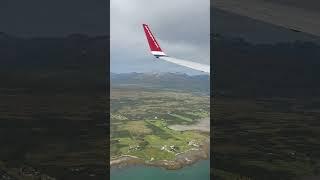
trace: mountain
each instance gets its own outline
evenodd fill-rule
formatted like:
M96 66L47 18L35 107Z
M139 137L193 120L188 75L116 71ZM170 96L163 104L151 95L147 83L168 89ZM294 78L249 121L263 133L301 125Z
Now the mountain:
M64 37L19 38L4 33L0 33L0 52L1 56L0 77L1 83L0 88L23 88L32 89L33 92L58 91L64 91L71 88L73 92L88 91L100 89L105 89L107 62L109 49L107 36L102 36L92 37L82 34L74 34Z
M299 41L283 43L265 44L256 44L248 42L240 38L230 38L217 34L212 34L211 43L212 64L214 69L212 75L214 80L212 82L216 95L245 96L320 96L320 48L318 44L306 41ZM109 46L107 42L108 36L91 37L86 35L78 34L57 38L19 38L0 32L0 63L0 88L28 88L35 92L53 91L70 89L74 92L97 90L105 90L108 74ZM154 74L132 73L128 74L111 74L111 85L135 84L151 87L206 92L210 91L209 77L204 75L196 76L189 76L185 74L168 73Z
M183 91L198 92L209 94L210 88L210 83L209 79L210 79L208 75L199 75L191 76L186 74L176 73L127 73L119 74L111 73L110 79L111 81L111 86L127 86L132 85L151 88L171 89Z
M106 53L109 49L106 42L108 41L107 36L90 37L86 35L80 34L72 34L68 36L64 37L46 38L24 38L14 37L10 35L4 33L0 33L0 43L1 63L5 65L17 65L21 66L22 65L32 67L37 67L45 65L49 65L51 66L55 64L64 63L66 64L71 63L76 64L80 62L85 62L89 64L96 63L97 58L102 57L107 58Z
M211 40L211 44L214 48L210 49L213 55L213 65L215 70L214 85L217 95L248 96L289 96L293 97L320 96L320 46L311 42L298 41L285 43L265 44L253 44L241 39L237 39L227 38L220 35L214 35Z

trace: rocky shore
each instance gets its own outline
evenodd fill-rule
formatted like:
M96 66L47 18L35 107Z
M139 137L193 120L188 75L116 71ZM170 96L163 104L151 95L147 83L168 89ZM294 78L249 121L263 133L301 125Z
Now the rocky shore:
M120 168L135 165L145 165L158 167L162 167L169 170L173 170L180 169L188 165L194 164L197 161L206 159L209 157L210 149L209 151L210 145L209 139L208 141L203 144L198 148L194 148L182 153L176 154L176 159L171 161L167 160L151 161L145 161L142 159L134 156L126 155L120 157L115 159L110 160L110 166Z

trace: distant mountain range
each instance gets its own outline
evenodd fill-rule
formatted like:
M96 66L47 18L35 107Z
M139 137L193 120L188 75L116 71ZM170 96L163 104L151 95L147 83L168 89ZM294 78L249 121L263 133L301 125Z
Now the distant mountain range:
M83 92L100 90L104 90L106 86L107 63L109 51L108 36L102 36L92 37L81 34L74 34L64 37L32 38L25 38L15 37L4 33L0 33L0 82L1 80L0 88L26 88L33 92L52 92L72 90L73 93L83 91Z
M210 89L210 77L207 75L197 75L191 76L186 74L176 73L125 73L119 74L111 73L110 80L111 87L114 86L135 86L152 88L171 89L183 91L196 92L204 93L209 95Z
M320 95L320 46L311 42L298 41L287 43L265 44L253 44L239 38L230 38L217 34L211 34L211 45L212 63L214 70L212 74L212 82L216 95L233 96L306 96L315 97ZM40 92L44 89L50 90L71 88L74 92L82 90L87 91L91 88L105 89L108 75L109 53L108 36L92 37L80 34L74 34L69 36L57 38L19 38L0 32L0 88L24 88L29 87L36 91ZM158 74L146 73L115 74L111 73L111 85L132 84L155 87L192 91L207 92L210 86L209 77L205 75L191 76L184 74L168 73Z
M7 66L12 65L21 67L21 65L29 67L34 67L36 68L40 66L50 65L51 67L57 65L60 67L64 64L66 65L83 63L90 64L95 64L101 62L98 60L106 60L109 49L108 43L106 43L108 40L107 36L90 37L86 35L80 34L72 34L68 36L64 37L32 38L21 38L12 36L4 33L0 33L0 51L1 57L0 62Z
M304 97L308 96L315 97L320 95L320 46L311 42L296 41L291 43L259 44L255 45L247 42L242 39L230 39L217 34L212 36L211 42L213 58L213 63L215 69L214 82L215 91L217 95L248 96L254 97L259 96L277 96Z

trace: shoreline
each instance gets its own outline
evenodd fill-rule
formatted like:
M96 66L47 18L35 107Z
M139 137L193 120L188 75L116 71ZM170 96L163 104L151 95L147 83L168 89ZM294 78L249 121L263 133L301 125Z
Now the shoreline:
M170 160L146 161L140 158L134 156L126 155L110 160L110 167L124 168L125 167L136 165L144 165L149 166L160 167L164 168L168 170L177 170L189 165L191 165L201 160L205 160L209 158L210 150L210 145L209 138L204 144L200 145L199 149L193 148L188 150L188 151L177 154L175 160Z

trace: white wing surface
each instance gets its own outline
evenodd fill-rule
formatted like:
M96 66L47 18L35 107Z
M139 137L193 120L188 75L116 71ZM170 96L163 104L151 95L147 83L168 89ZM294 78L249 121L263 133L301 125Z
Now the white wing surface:
M160 47L160 46L153 35L148 25L144 24L143 23L143 28L152 54L157 58L173 63L186 67L200 71L211 74L210 73L210 66L205 64L197 63L192 61L174 58L175 57L171 57L165 54Z

